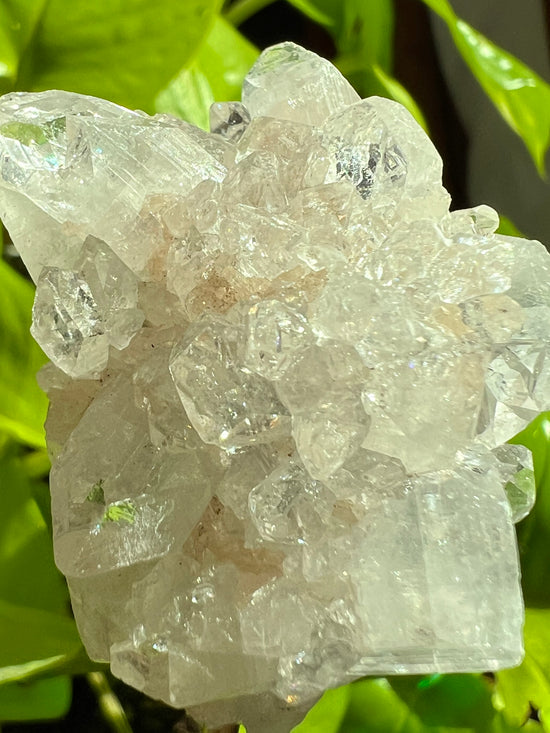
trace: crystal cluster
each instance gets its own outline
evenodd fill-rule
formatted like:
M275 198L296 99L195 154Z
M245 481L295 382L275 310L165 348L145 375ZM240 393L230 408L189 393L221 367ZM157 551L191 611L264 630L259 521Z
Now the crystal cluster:
M52 401L46 429L53 463L51 478L56 560L69 581L75 617L91 657L111 662L113 673L149 694L181 707L228 700L219 718L247 715L253 695L273 693L288 703L308 703L327 688L362 675L493 669L520 661L523 612L513 522L527 514L534 497L530 453L506 442L550 403L550 257L540 243L495 234L499 217L487 206L449 213L449 196L441 184L442 163L431 141L403 107L384 98L361 99L331 63L287 42L264 52L245 80L241 102L213 105L210 134L164 114L153 117L66 91L8 95L0 101L0 213L37 286L32 332L51 360L40 378Z

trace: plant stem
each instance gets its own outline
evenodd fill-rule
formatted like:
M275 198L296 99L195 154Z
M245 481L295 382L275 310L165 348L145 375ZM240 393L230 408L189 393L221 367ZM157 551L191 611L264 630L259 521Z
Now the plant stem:
M86 677L89 684L96 696L103 716L113 732L114 733L132 733L132 729L130 725L125 712L118 698L111 688L105 674L101 672L90 672Z
M225 13L225 19L237 27L261 10L274 2L276 0L238 0L232 5L231 5Z

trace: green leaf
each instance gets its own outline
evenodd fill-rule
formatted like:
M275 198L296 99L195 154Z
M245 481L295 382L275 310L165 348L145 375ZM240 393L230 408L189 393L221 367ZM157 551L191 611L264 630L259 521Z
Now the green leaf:
M455 717L453 725L433 725L425 723L419 716L395 691L387 679L364 679L351 685L349 703L339 733L517 733L517 728L510 726L500 712L495 712L492 720L487 724L483 719L475 722L473 727L463 727L464 717ZM437 714L442 718L442 711L437 708ZM430 712L430 718L434 721L436 716ZM469 703L464 699L463 708ZM434 699L433 705L440 705ZM391 684L398 679L393 678ZM427 715L427 708L423 711Z
M507 217L501 214L499 215L500 223L496 233L508 236L513 236L518 237L525 238L525 235L521 232L517 228L513 222Z
M9 446L0 459L0 684L54 671L58 673L60 669L71 665L81 653L81 644L74 621L68 614L69 604L66 584L54 564L50 533L41 509L34 498L33 483L25 474L25 461L13 453L14 449Z
M391 686L416 714L422 723L428 726L441 726L489 729L496 714L492 701L492 692L489 682L480 675L470 674L436 674L428 677L409 676L388 678Z
M367 3L363 0L345 0L342 4L343 21L336 41L340 54L354 56L366 66L376 64L386 71L390 71L393 53L394 10L392 0L371 0Z
M288 0L314 20L327 27L334 39L340 56L353 57L355 65L369 66L375 62L388 72L391 66L393 45L394 13L392 0L306 0Z
M347 733L423 733L425 729L416 716L392 689L386 679L370 680L366 679L351 685L350 703L341 730Z
M0 722L21 721L44 720L59 718L67 713L71 704L72 692L72 686L71 679L66 676L57 676L51 678L38 680L31 683L13 683L0 687Z
M412 96L396 79L390 76L379 66L375 64L372 69L375 76L382 86L385 92L385 96L398 102L404 106L413 116L425 131L428 132L428 125L422 112Z
M141 108L148 112L153 111L155 97L181 67L189 61L208 32L221 3L220 0L158 0L154 3L143 0L96 0L91 3L82 3L71 0L49 0L34 34L32 46L27 49L14 84L15 89L38 90L58 88L102 97L131 108ZM17 22L24 22L18 13L16 17Z
M93 672L87 676L87 682L97 698L98 705L104 720L110 729L115 733L132 733L132 729L130 725L125 711L119 699L113 690L106 675L101 672Z
M29 333L34 290L32 286L4 262L0 261L0 431L4 431L19 440L35 447L44 447L45 441L43 425L47 407L47 399L36 383L36 373L46 360L43 354Z
M217 17L213 26L192 63L181 71L175 79L158 96L156 102L157 111L173 114L205 129L209 128L209 107L215 101L232 101L240 99L242 82L246 74L255 61L259 52L242 34L221 17Z
M26 454L23 458L25 474L31 478L38 479L47 477L51 466L48 454L45 449L39 449Z
M0 683L15 680L21 680L50 669L58 669L60 665L78 654L82 645L74 622L70 617L33 608L12 604L0 599Z
M535 506L529 515L517 525L517 530L522 572L522 583L525 600L528 606L543 607L550 607L550 413L543 413L509 442L525 445L532 451L537 491Z
M2 0L1 5L2 14L0 22L0 93L4 93L14 88L18 74L21 60L26 52L46 4L46 0Z
M319 7L317 3L312 0L288 0L288 2L305 15L315 22L330 28L335 22L334 16L325 12Z
M11 31L12 24L7 17L6 22L0 23L0 91L3 92L8 90L14 82L17 74L19 59L19 54L14 37Z
M497 46L468 24L457 17L447 0L423 0L423 2L439 15L447 24L457 48L477 80L507 123L523 140L533 159L540 173L544 174L544 158L550 143L550 86L530 68L515 57Z
M308 713L302 722L293 729L293 733L338 733L349 703L351 692L351 686L348 685L325 692L319 701Z
M456 16L453 9L448 0L423 0L424 3L436 13L448 24L452 24L456 20Z
M0 458L0 598L18 606L25 606L65 614L68 607L68 596L65 583L54 563L51 539L43 514L34 497L33 484L26 475L24 461L15 456L5 455Z
M182 71L178 77L157 97L156 106L158 112L168 113L181 118L203 129L209 129L209 108L215 100L208 80L194 62L191 67Z
M525 642L525 659L518 668L501 671L496 674L498 703L503 706L503 714L512 725L522 726L529 717L531 705L538 709L544 731L550 731L550 610L527 609L524 632Z

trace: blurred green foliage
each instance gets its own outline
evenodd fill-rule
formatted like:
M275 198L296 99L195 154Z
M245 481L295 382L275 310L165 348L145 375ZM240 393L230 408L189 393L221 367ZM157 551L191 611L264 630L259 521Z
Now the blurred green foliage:
M156 98L156 109L183 118L204 129L209 127L209 107L214 102L231 101L239 98L243 78L258 56L258 50L222 16L218 16L194 57Z
M550 723L550 609L526 609L525 636L525 659L520 667L500 672L498 676L497 703L502 706L510 723L521 726L528 716L532 706L537 709L543 731L547 730ZM540 579L544 582L544 576Z
M0 91L62 89L103 97L120 104L153 113L155 98L160 89L190 60L202 43L220 8L221 0L156 0L155 4L142 0L96 0L92 3L72 2L68 0L1 0L2 17L0 55Z
M35 680L30 683L5 685L0 688L0 716L3 721L45 720L58 718L65 714L70 704L72 691L71 678L66 675Z
M447 0L422 0L444 20L447 25L458 50L474 75L501 115L510 126L523 140L540 172L544 174L544 158L550 142L550 86L539 76L515 57L498 47L464 21L457 17Z
M175 114L206 128L210 103L238 98L242 79L259 52L237 27L267 5L271 0L196 0L96 0L92 4L69 0L0 0L0 92L61 88L104 97L125 106ZM65 715L71 700L70 676L97 668L86 657L70 614L66 585L53 562L47 486L44 479L48 467L43 428L47 401L36 385L35 374L45 360L29 335L33 286L6 263L0 260L0 721L47 719ZM505 733L516 731L550 731L550 419L544 414L516 439L533 450L538 493L535 509L518 527L527 611L525 631L526 659L520 667L492 675L441 675L364 680L326 693L296 729L297 733ZM392 0L288 0L294 7L331 35L336 51L335 62L363 96L382 93L405 104L425 128L427 123L415 100L393 75L394 6ZM507 124L522 138L540 172L550 141L550 86L529 68L457 17L447 0L420 0L444 20L461 55ZM501 233L518 234L512 223L503 219Z
M46 360L40 349L29 336L32 306L34 294L32 285L4 262L0 260L0 352L2 356L0 360L0 432L34 448L40 448L45 446L44 422L47 408L47 399L38 386L36 379L36 373Z

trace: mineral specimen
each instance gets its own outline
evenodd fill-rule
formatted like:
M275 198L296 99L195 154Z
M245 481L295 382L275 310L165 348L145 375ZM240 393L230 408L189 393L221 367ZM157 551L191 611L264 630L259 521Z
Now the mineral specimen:
M272 692L286 703L306 704L330 687L362 675L493 669L518 663L522 654L522 605L513 521L527 514L534 497L530 453L505 443L550 403L550 258L542 244L495 234L499 217L487 206L449 213L449 197L441 183L442 162L428 137L403 107L381 97L361 100L331 63L287 42L264 52L245 80L242 103L215 104L210 134L166 115L151 117L96 99L59 91L8 95L0 101L0 214L37 285L33 334L51 360L40 378L52 401L47 423L57 564L68 578L76 621L91 657L110 661L114 674L155 697L185 708L223 699L217 723L249 716L250 730L288 730L292 720L278 715Z

